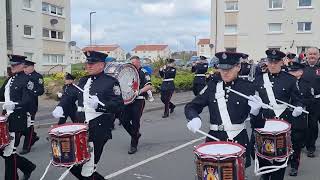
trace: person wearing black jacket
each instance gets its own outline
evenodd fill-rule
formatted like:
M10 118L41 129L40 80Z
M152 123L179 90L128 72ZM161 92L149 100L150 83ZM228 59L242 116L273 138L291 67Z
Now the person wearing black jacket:
M176 75L176 69L174 66L174 59L167 59L167 62L168 64L161 68L160 67L159 73L160 77L164 80L163 81L160 88L161 94L161 101L164 103L165 107L164 114L161 118L165 118L169 117L169 110L170 108L170 113L173 113L175 108L175 106L171 101L172 96L174 92L175 88L174 80Z
M200 56L200 60L193 64L191 71L195 73L195 77L193 81L193 92L195 96L199 95L199 93L206 85L206 74L208 70L208 65L207 58L204 56Z
M66 98L63 98L52 113L55 118L59 118L64 116L64 113L69 105L74 103L77 99L78 103L79 121L88 124L89 143L88 143L91 150L91 157L89 161L84 164L73 166L70 171L74 176L80 180L86 179L87 180L104 180L104 177L96 171L97 164L100 160L104 147L108 140L112 138L112 129L115 118L115 114L120 112L123 110L124 102L121 93L120 85L117 79L104 73L105 64L105 60L108 55L100 52L92 51L85 51L86 59L86 70L89 75L80 79L78 86L83 90L76 99Z

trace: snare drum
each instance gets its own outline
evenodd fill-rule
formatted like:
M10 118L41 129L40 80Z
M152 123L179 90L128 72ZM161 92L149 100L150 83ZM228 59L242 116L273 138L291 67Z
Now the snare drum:
M196 166L197 180L245 180L245 148L239 144L231 142L225 142L221 141L219 142L210 142L202 144L196 147L194 152L196 156L195 160Z
M81 164L89 160L90 156L88 142L88 132L87 134L88 127L87 125L78 123L65 123L67 124L59 125L54 127L49 130L52 154L52 164L55 166L64 167L68 167L77 164Z
M10 137L8 128L8 124L6 120L7 120L5 116L0 116L0 149L2 149L6 146L9 145L10 141Z
M254 130L256 145L255 143L256 154L257 156L268 160L283 159L289 157L292 148L291 141L290 131L291 127L290 124L285 121L277 119L268 119L265 124L265 128L258 128Z

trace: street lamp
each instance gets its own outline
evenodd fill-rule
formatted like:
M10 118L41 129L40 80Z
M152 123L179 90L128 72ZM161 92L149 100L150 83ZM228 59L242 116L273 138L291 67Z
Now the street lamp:
M90 13L90 48L92 45L92 26L91 28L92 25L91 20L92 14L95 14L97 12L93 11L91 12Z

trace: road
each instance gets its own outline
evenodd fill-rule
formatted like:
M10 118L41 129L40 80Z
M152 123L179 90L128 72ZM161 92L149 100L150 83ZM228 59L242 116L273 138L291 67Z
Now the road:
M143 115L143 122L141 130L142 136L139 147L139 151L133 155L128 155L127 152L129 148L130 138L122 127L117 126L113 133L113 139L106 144L103 155L98 166L98 172L112 180L132 180L136 179L149 180L194 180L195 171L193 147L203 142L202 136L188 131L186 127L186 121L183 112L183 105L176 108L176 111L168 119L161 119L162 110L148 112ZM45 139L48 128L41 128L36 130L41 137L32 150L26 157L37 164L37 169L32 175L31 180L39 180L50 160L49 151L49 144ZM289 180L320 180L320 176L316 169L320 166L319 156L313 159L307 158L303 153L301 167L298 177L295 178L285 177ZM65 169L51 166L45 180L57 180ZM247 170L248 180L257 180L258 178L253 175L253 168L252 166ZM4 162L2 158L0 161L0 176L3 176L4 166ZM206 109L202 115L202 119L208 119L208 112ZM70 173L65 179L68 180L76 180ZM204 123L203 127L207 126Z

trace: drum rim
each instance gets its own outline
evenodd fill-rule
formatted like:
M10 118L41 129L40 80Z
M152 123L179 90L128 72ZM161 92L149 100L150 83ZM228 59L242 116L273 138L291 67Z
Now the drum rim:
M0 122L7 122L7 117L5 116L0 115ZM3 119L2 120L2 118L3 118Z
M208 156L217 157L218 160L218 157L236 156L240 157L241 156L245 153L245 147L240 144L234 142L222 141L215 141L211 142L208 142L200 144L199 145L195 147L194 153L200 156ZM199 152L198 149L207 145L213 145L216 144L227 144L236 146L240 148L241 150L238 152L230 154L216 155L208 154Z
M284 133L288 133L291 129L291 127L290 123L289 123L284 120L278 119L274 118L276 119L267 119L266 122L269 121L275 121L282 122L288 125L288 128L285 129L281 131L273 131L275 132L267 131L262 131L263 128L255 128L255 132L256 131L261 134L270 134L275 135Z
M64 123L66 124L59 125L55 125L48 130L48 134L57 136L61 136L71 134L78 134L84 131L87 131L88 129L88 125L84 123ZM52 132L52 130L59 127L69 126L71 125L80 125L85 127L85 128L80 130L66 133L58 133L60 134Z

